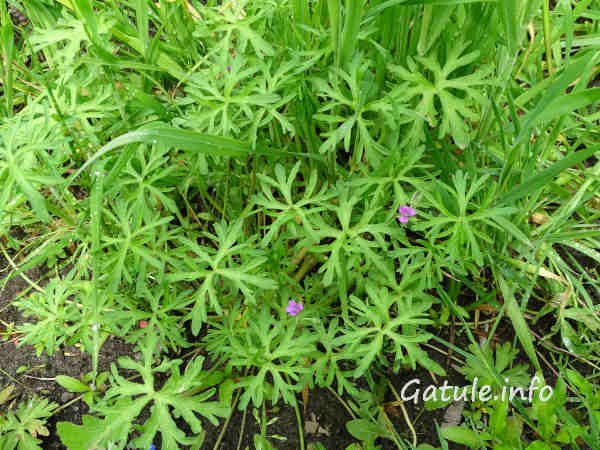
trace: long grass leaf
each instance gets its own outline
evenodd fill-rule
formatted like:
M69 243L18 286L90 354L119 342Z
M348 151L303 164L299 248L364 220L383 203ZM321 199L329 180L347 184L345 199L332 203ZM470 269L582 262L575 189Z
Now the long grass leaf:
M323 156L277 150L261 146L253 150L251 144L243 143L233 139L225 137L209 135L193 131L174 128L165 124L154 125L154 126L126 133L114 139L102 147L73 174L67 186L85 170L102 156L115 149L131 144L161 144L187 151L198 152L220 157L241 157L249 155L280 156L290 156L311 158L323 161Z
M330 27L331 45L336 55L336 65L339 65L339 56L340 52L339 45L339 33L340 11L340 6L338 0L327 0L328 15L330 23Z
M343 68L349 64L353 57L357 47L362 13L362 1L352 0L346 0L345 5L345 18L341 41L340 62Z
M510 319L518 339L527 355L537 371L541 373L541 367L535 351L531 332L526 322L522 312L515 298L512 290L508 285L505 279L498 273L496 275L503 295L506 314Z
M571 153L564 158L554 164L550 167L527 179L521 184L516 186L498 200L498 204L511 204L531 193L535 192L547 184L551 182L553 178L568 168L581 162L592 156L600 150L600 145L587 148L587 149Z
M473 3L490 2L495 2L498 0L408 0L403 4L408 5L419 5L423 4L434 5L453 5Z
M114 139L102 147L72 176L72 180L76 178L87 168L94 162L107 153L117 148L127 145L137 143L149 144L160 143L167 145L173 148L210 154L216 156L243 156L250 153L251 145L245 145L228 138L208 135L192 131L173 128L165 125L161 125L129 132Z
M6 104L6 114L10 116L13 112L13 84L14 78L13 67L13 60L15 55L14 40L15 39L13 25L7 10L5 0L0 3L1 8L0 13L2 25L0 27L0 41L1 55L3 60L0 64L2 70L3 94Z
M517 146L526 135L540 122L540 118L543 119L548 110L555 102L564 97L564 92L571 83L577 78L585 74L590 66L593 66L600 56L600 54L592 54L590 57L582 58L568 66L550 87L546 91L534 109L525 115L522 122L522 128L513 145Z
M44 197L32 186L19 169L16 167L11 171L16 183L22 191L29 201L34 212L41 221L48 222L50 218Z
M578 109L582 108L600 101L600 88L593 88L573 93L567 95L563 95L553 100L544 111L540 113L536 120L539 122L546 122Z

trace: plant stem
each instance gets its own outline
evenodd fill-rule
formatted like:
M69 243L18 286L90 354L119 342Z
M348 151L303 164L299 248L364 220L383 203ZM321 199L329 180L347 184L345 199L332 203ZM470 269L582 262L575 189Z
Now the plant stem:
M300 450L304 450L305 448L303 431L303 427L301 415L298 407L297 403L294 403L294 408L298 426L298 434L299 438Z
M551 76L554 72L552 60L551 38L550 17L549 0L543 0L543 18L544 38L548 72Z

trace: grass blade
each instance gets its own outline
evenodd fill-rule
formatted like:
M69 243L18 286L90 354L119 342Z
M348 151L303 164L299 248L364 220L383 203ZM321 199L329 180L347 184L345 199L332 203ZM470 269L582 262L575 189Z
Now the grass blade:
M3 96L6 103L6 114L10 117L13 113L13 86L14 76L13 72L14 46L14 31L12 22L6 6L5 0L0 3L0 16L2 24L0 27L0 44L2 59L0 62L0 66L2 69Z
M160 143L167 145L171 147L189 151L195 151L203 153L208 153L215 156L243 156L250 153L250 145L245 145L229 138L208 135L192 131L173 128L166 125L161 125L129 132L114 139L99 149L71 178L71 182L76 178L87 168L102 156L114 149L127 145L137 143L149 144Z
M515 298L512 290L504 279L503 276L497 273L497 277L503 296L506 313L514 328L516 336L521 343L525 352L537 371L541 373L541 367L536 354L531 332L526 322L522 312Z
M355 0L346 0L345 5L345 17L344 26L341 39L342 38L340 54L340 62L343 68L349 64L353 57L358 43L358 38L362 13L362 3Z
M336 56L336 65L339 65L339 33L340 11L339 0L327 0L328 14L330 22L330 26L331 44Z
M159 124L150 127L129 132L114 139L102 147L72 175L67 187L85 170L98 159L112 150L131 144L155 144L160 143L170 147L187 151L205 153L213 156L230 157L241 157L250 155L306 157L323 161L322 155L316 155L278 150L262 146L256 149L252 149L251 144L243 143L233 139L225 137L209 135L193 131L174 128L165 124Z
M582 58L576 62L569 65L550 87L547 90L534 109L525 115L521 131L515 141L514 146L518 145L540 121L540 117L543 119L550 107L556 102L564 96L564 92L572 82L588 72L588 68L593 67L600 56L600 54L592 54L590 57Z
M545 185L551 182L551 180L563 171L572 166L582 162L593 155L600 150L600 146L595 146L590 148L572 153L554 164L550 167L527 179L522 183L516 186L498 200L498 204L511 204L531 193L535 192Z
M600 101L600 88L592 88L561 96L553 100L544 111L540 113L536 120L539 122L549 121L551 120L560 117L573 111L582 108Z

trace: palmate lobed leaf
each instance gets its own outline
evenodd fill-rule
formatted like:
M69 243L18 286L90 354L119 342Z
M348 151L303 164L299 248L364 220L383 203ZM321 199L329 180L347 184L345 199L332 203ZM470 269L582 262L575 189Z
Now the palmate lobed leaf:
M34 397L25 402L22 402L15 411L8 411L6 415L0 412L0 448L10 450L14 449L21 450L42 450L40 438L49 436L50 432L46 426L46 422L49 417L57 407L56 403L51 403L46 399L42 399Z
M296 394L301 391L312 375L312 369L304 363L315 354L315 345L316 337L311 333L298 333L294 322L274 317L268 308L249 308L246 312L248 326L241 329L235 326L241 320L239 307L234 307L222 325L210 330L207 335L209 350L216 355L228 355L231 366L240 369L257 367L256 372L243 377L236 384L237 388L244 389L240 399L239 408L243 410L250 402L257 407L269 399L274 405L282 398L285 403L293 404L297 403Z
M25 117L18 117L9 122L13 126L0 128L0 180L2 184L2 199L6 204L17 203L17 196L20 192L28 200L36 219L46 223L50 221L49 206L50 201L39 191L45 186L52 188L60 185L65 181L51 170L55 168L45 169L45 164L58 164L63 155L58 154L54 160L44 146L49 145L59 146L58 142L50 124L40 124L36 115L32 110ZM22 125L29 120L33 121L27 126ZM4 211L4 204L0 210Z
M203 358L198 358L190 362L182 373L179 368L181 360L168 360L157 366L153 366L153 357L158 338L154 335L146 336L142 364L130 358L120 358L119 364L122 368L138 372L141 377L141 383L131 381L121 376L113 364L112 371L112 384L99 404L95 405L94 410L104 416L102 419L92 416L84 416L83 426L60 421L57 428L62 441L72 450L106 447L110 445L124 446L130 433L135 429L140 429L141 435L132 442L141 448L148 448L157 434L161 435L164 448L177 449L181 445L196 444L203 433L202 424L197 415L204 416L214 424L218 423L217 417L225 417L229 412L229 407L219 402L209 401L216 389L210 387L222 379L218 372L209 375L203 371ZM169 377L159 391L155 389L154 374L158 372L169 372ZM150 404L151 416L140 426L134 424L143 408ZM192 436L187 436L177 425L174 419L181 417L191 428Z
M83 425L77 425L67 422L59 422L57 425L57 432L62 442L71 450L86 450L106 447L111 446L124 447L127 441L127 437L131 428L131 421L135 419L140 412L143 406L143 401L138 401L132 403L122 402L118 404L118 410L107 416L102 419L88 415L83 415Z
M385 288L376 289L373 285L367 287L368 300L363 300L355 296L350 297L352 306L351 313L351 321L347 329L339 336L335 338L334 344L341 347L341 359L359 361L353 375L356 378L364 375L377 358L381 358L384 351L384 346L394 353L394 370L405 364L410 366L414 369L418 363L438 374L445 374L443 368L429 358L425 352L419 348L418 344L425 342L429 339L430 335L418 327L432 323L426 313L431 305L431 300L416 294L410 298L406 297L401 297Z
M227 306L222 294L219 298L217 293L242 294L245 302L254 305L257 292L276 289L278 285L271 275L262 273L267 259L264 250L251 248L253 240L247 241L243 234L243 220L239 219L231 223L222 222L214 224L215 234L204 233L214 246L204 246L186 237L180 237L179 241L180 245L176 252L178 258L174 262L174 270L166 276L168 281L197 281L199 285L191 299L193 306L187 317L191 320L192 333L198 334L202 325L207 319L208 313L212 311L222 315Z
M396 87L391 96L414 106L417 113L424 117L431 126L439 125L438 134L439 139L450 133L459 148L465 148L471 139L466 120L475 121L479 118L477 107L487 104L481 88L492 83L489 78L492 69L488 66L472 68L480 56L478 50L464 54L469 42L456 44L447 51L445 63L441 65L435 53L409 60L407 68L396 65L390 66L390 70L400 79L408 82L408 88L402 86ZM410 125L408 135L405 139L406 143L417 144L423 140L425 131L423 121L416 120ZM464 75L458 75L454 73L467 67L473 72ZM461 92L463 96L458 96L455 92ZM440 107L435 106L438 100Z
M330 69L327 81L320 78L314 78L313 83L319 97L323 99L323 105L312 118L332 129L321 133L325 139L318 150L322 153L336 153L338 145L342 143L345 151L352 154L352 159L356 164L364 161L377 167L385 155L390 153L378 140L384 131L381 121L395 124L398 111L404 112L401 106L393 104L391 98L384 93L379 97L375 95L375 81L369 65L355 58L345 70L334 67Z

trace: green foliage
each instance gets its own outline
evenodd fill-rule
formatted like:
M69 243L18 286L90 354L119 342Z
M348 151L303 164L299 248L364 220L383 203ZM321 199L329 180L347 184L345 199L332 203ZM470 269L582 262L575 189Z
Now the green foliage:
M470 42L465 42L447 50L443 65L435 55L421 56L416 57L416 62L410 58L407 62L408 68L396 65L390 69L401 80L406 81L408 86L401 84L391 93L396 101L401 101L409 104L415 112L421 116L423 120L413 120L405 139L408 145L416 145L425 138L424 121L431 127L438 129L438 139L450 134L458 147L464 148L468 145L470 138L466 121L477 122L479 117L474 107L484 108L487 102L480 87L490 83L486 79L493 67L489 66L465 75L457 75L464 67L478 61L479 51L463 54Z
M432 323L424 315L431 305L431 300L426 298L398 296L391 293L386 289L377 289L372 286L366 286L370 301L366 302L354 296L350 298L353 319L348 330L335 342L343 347L342 358L360 362L353 373L355 378L364 374L376 358L386 358L384 349L393 353L394 368L396 372L402 364L410 365L413 370L418 362L438 374L444 374L443 369L428 357L418 344L429 341L429 334L416 327Z
M492 386L497 384L498 378L505 385L515 387L520 387L527 386L530 378L524 364L511 364L519 352L517 348L512 348L509 342L495 346L495 351L487 347L483 349L479 349L475 343L471 345L471 353L465 361L465 366L460 370L468 380L473 381L476 377L480 384ZM486 361L481 361L482 357Z
M213 242L214 246L200 246L193 240L181 237L182 264L177 269L168 279L172 281L186 280L191 281L199 280L199 287L194 295L194 306L191 312L193 334L198 334L202 322L206 320L207 314L206 304L208 299L211 309L221 314L222 310L217 294L217 286L221 292L230 291L231 295L240 292L249 303L255 303L253 288L266 289L274 289L278 285L272 280L259 274L259 269L266 259L262 251L253 249L250 242L236 243L242 236L243 220L238 220L230 225L223 222L214 224L216 235L205 233L205 238Z
M307 362L315 351L315 338L308 333L296 336L295 320L276 320L266 308L259 312L251 310L241 318L239 309L233 309L223 325L207 334L207 347L218 356L227 356L232 367L242 369L255 369L256 373L249 374L237 382L237 387L245 389L240 401L240 408L245 408L251 400L255 406L259 406L267 399L275 404L281 398L287 403L296 403L295 393L301 391L305 381L312 371ZM241 326L243 333L238 332Z
M79 426L64 422L58 424L58 432L65 444L71 449L86 449L114 445L121 447L126 443L130 432L134 429L140 434L132 443L141 449L149 447L156 435L160 433L163 449L178 449L182 445L200 445L203 439L203 427L198 415L202 416L215 425L218 417L225 417L228 412L228 406L214 401L208 401L216 391L214 387L222 378L222 374L218 372L208 373L203 371L203 358L199 357L189 362L183 372L179 369L183 361L174 359L163 361L157 366L153 365L154 349L157 342L156 337L148 337L143 348L143 355L141 363L127 357L119 358L119 366L123 369L136 372L141 380L141 384L124 378L113 363L111 385L102 401L94 406L94 410L103 416L103 420L92 416L85 416L83 425ZM193 436L188 438L175 422L174 418L182 418L189 426ZM150 415L140 426L133 423L145 407L149 408ZM161 373L170 374L160 389L156 388L155 375Z
M495 227L501 228L506 223L500 220L518 211L512 207L494 207L493 203L495 199L496 187L486 174L480 177L474 176L472 181L468 174L460 170L452 174L452 185L438 181L434 188L424 188L422 194L427 201L431 205L432 217L418 228L425 228L427 238L431 242L441 239L445 239L446 253L451 257L451 264L461 261L461 265L476 271L485 264L484 255L492 256L489 250L493 248L494 238L491 230ZM471 266L470 261L475 262L475 266Z
M385 133L385 126L394 127L399 111L406 111L393 104L391 97L381 98L374 97L377 93L374 79L371 68L365 63L361 66L361 61L357 57L348 68L348 72L334 67L330 73L327 81L318 78L314 80L315 89L323 105L314 116L315 121L323 124L323 129L332 130L322 133L324 140L319 150L323 153L335 154L340 143L343 143L344 150L349 153L352 149L352 159L355 165L364 159L377 167L385 155L389 153L384 146L378 142Z
M80 380L58 373L55 382L80 396L90 408L82 424L59 422L58 436L70 449L148 447L154 440L163 448L200 448L205 436L204 420L227 427L233 410L252 408L260 430L253 438L255 448L274 448L278 439L265 409L283 403L294 409L301 429L307 391L317 386L335 394L352 417L346 428L364 450L380 448L383 438L399 448L430 449L451 441L474 447L552 449L562 445L600 447L597 391L575 368L593 380L599 375L598 265L600 261L597 67L600 53L598 4L592 1L361 0L97 1L0 0L0 250L3 256L1 288L18 276L29 286L12 303L26 320L3 324L2 336L51 356L73 344L91 357L91 368ZM550 403L474 403L452 424L420 442L387 411L400 405L392 381L419 370L443 376L451 371L492 384L526 385L530 367L541 374L546 366L557 372L556 395ZM52 406L39 400L0 418L0 428L11 445L37 446ZM140 359L105 354L107 340L121 339ZM297 314L285 310L291 300L304 306ZM400 206L413 208L415 214L398 218ZM110 374L101 367L102 355L113 365Z
M483 446L497 448L502 450L515 449L537 450L544 449L559 449L564 447L577 448L584 443L593 449L597 442L597 436L590 433L583 424L575 418L576 408L567 407L566 384L563 379L559 378L553 390L553 394L550 399L543 400L537 395L533 396L533 402L528 411L528 419L537 432L536 438L530 441L524 439L522 435L524 428L523 420L519 415L511 414L508 401L493 401L489 406L489 427L475 419L473 425L479 429L483 429L487 431L476 431L463 425L442 428L442 434L447 440L465 445L469 448L477 449ZM583 394L586 402L590 406L594 402L593 397L599 395L591 390L591 385L587 383L587 391ZM568 377L576 372L568 371Z
M49 436L49 431L46 425L46 421L53 411L58 406L54 403L50 403L47 399L33 398L25 402L20 403L14 411L8 411L5 413L0 413L0 447L4 450L40 450L44 448L39 445L43 442L38 438ZM4 402L0 398L0 405Z

